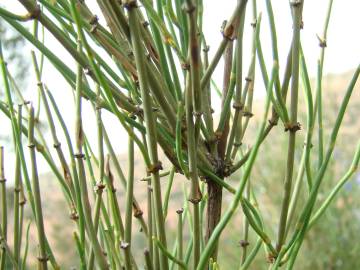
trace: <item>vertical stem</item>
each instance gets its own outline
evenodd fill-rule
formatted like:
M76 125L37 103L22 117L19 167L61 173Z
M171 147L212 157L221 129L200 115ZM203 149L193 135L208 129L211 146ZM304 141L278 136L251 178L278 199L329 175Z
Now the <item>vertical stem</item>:
M323 116L322 111L322 89L321 85L322 71L320 59L317 64L317 77L316 98L317 117L318 123L318 165L317 163L318 170L321 166L323 161L324 148L323 135L323 125L322 120Z
M240 146L249 122L251 117L253 116L252 111L253 95L254 91L255 77L255 71L256 49L256 40L259 33L261 19L257 20L257 11L256 0L252 0L252 21L251 25L253 29L252 34L251 57L251 61L246 78L245 88L244 92L241 97L242 102L240 104L242 107L239 122L240 127L236 133L233 150L231 156L232 159L235 159L237 153ZM242 122L244 116L245 120L244 125ZM244 104L246 99L246 105Z
M16 261L18 265L20 261L20 245L22 236L21 232L20 227L22 220L21 221L22 216L20 214L20 210L21 203L20 199L21 185L21 177L20 154L15 141L16 157L15 166L15 170L14 197L14 243L13 241L14 247L14 255L15 261ZM17 123L18 127L21 127L22 111L22 105L18 105L18 114Z
M225 160L226 162L230 161L231 152L234 142L235 136L239 137L242 132L242 117L244 104L242 98L242 91L243 69L243 35L245 16L246 6L243 7L245 8L241 11L240 22L236 36L237 40L236 41L236 45L235 60L236 70L235 87L236 85L235 99L233 105L235 112L231 129L228 142Z
M145 254L145 258L148 258L150 262L151 267L157 269L160 267L154 263L158 262L155 259L155 255L154 248L155 244L152 240L153 230L153 206L152 199L151 182L152 178L151 175L147 183L147 189L146 187L147 195L147 222L148 232L147 243L148 247ZM143 134L142 133L142 137L144 145L147 145L146 138L147 137ZM147 172L147 177L149 177L149 172ZM138 121L142 122L141 119Z
M20 207L19 214L19 239L18 243L19 257L18 265L21 265L20 252L22 249L23 236L24 218L25 206L26 202L26 198L24 192L24 188L21 176L20 179L20 198L19 203ZM21 166L19 166L20 170L20 175L21 173ZM19 165L21 163L21 159L20 161Z
M303 153L301 159L297 175L295 182L293 194L292 198L290 202L286 228L285 233L285 239L288 234L290 228L292 224L297 204L303 183L303 178L305 170L306 147L304 147Z
M236 30L239 22L239 15L241 14L241 10L245 7L244 6L247 2L247 0L240 0L242 1L238 1L237 5L231 17L227 22L223 30L223 38L213 58L201 79L201 89L203 89L207 86L210 81L212 75L219 62L219 61L225 50L228 44L232 39L234 34L235 28Z
M148 188L150 192L151 197L151 201L152 211L151 209L152 217L152 224L153 236L155 236L158 240L158 235L156 223L156 213L153 192L153 188L150 186L148 186ZM152 237L149 237L153 243L153 254L154 268L156 269L160 269L161 265L160 258L159 249L155 242L156 241L153 241Z
M43 84L41 80L41 76L39 67L36 58L34 51L31 51L32 58L35 72L37 80L38 90L41 98L43 102L45 111L53 140L53 144L56 151L63 170L64 178L68 187L70 191L71 197L71 210L73 216L77 216L76 212L75 203L76 193L73 184L72 178L68 164L64 156L63 152L61 148L61 144L57 137L54 122L50 110L49 105L46 98Z
M172 185L173 187L173 182L175 174L176 167L172 167L171 171L168 173L171 175L169 175L167 187L164 199L164 207L163 205L164 218L166 219L168 211L168 206L171 193Z
M112 146L106 131L103 125L103 132L105 143L106 145L114 165L116 171L119 177L124 188L125 190L127 185L126 180L126 179L122 171L119 161L117 160L115 152L113 147ZM141 224L142 229L146 236L147 234L148 236L148 229L144 220L143 216L143 212L140 207L138 202L137 201L134 196L133 201L133 209L135 218L139 219L139 223Z
M35 202L36 218L37 227L39 244L40 254L38 258L39 264L39 269L43 270L47 270L47 263L48 257L46 253L45 235L45 231L44 227L42 210L41 203L41 198L39 182L37 168L35 152L34 135L34 109L31 105L29 112L29 118L28 137L31 161L32 173L32 185Z
M289 136L287 160L286 173L284 184L284 193L280 217L280 221L278 230L277 251L281 251L280 250L285 241L286 235L286 226L291 194L292 181L294 164L295 148L295 138L296 132L300 129L300 125L297 121L298 94L299 82L299 60L300 38L301 18L302 0L291 0L291 5L293 13L293 24L292 57L292 71L291 90L290 113L290 123L285 124L285 130L289 132Z
M194 246L193 250L194 254L194 264L197 264L198 257L200 254L200 239L199 216L199 209L198 204L201 200L202 196L199 187L198 179L197 162L196 151L195 130L195 126L193 120L192 92L190 86L190 75L188 74L186 90L186 96L185 100L186 110L187 137L188 156L189 170L189 175L191 183L191 188L189 197L189 201L192 202L193 208L193 214L194 220L192 229L194 241Z
M307 130L305 142L305 167L306 177L308 185L308 189L311 190L312 184L312 177L310 161L310 157L313 131L314 127L314 116L313 111L314 109L312 93L308 74L304 55L302 50L300 47L300 62L302 78L306 97L307 109Z
M195 140L197 144L199 135L201 119L202 111L201 105L202 103L201 99L200 78L201 61L200 52L200 44L198 36L197 14L198 8L196 4L193 0L185 0L185 8L188 15L189 37L189 48L190 68L191 84L192 98L192 102L194 110L193 113L195 117Z
M230 220L238 206L247 183L249 177L259 149L263 138L263 133L265 129L270 103L272 90L274 79L277 74L278 70L278 63L274 63L271 76L267 88L267 96L265 104L265 108L260 128L259 128L255 143L253 147L250 152L250 155L245 167L243 176L240 182L234 198L229 207L218 224L215 228L205 247L201 255L197 270L203 270L208 262L213 252L216 247L218 240L222 232Z
M210 83L207 83L207 84L204 89L201 90L202 100L203 98L202 107L204 114L204 121L210 137L212 141L208 142L208 143L210 147L210 153L214 153L215 149L214 126L212 114L211 101L211 90ZM204 44L203 53L203 68L206 70L209 64L208 57L210 47L208 45Z
M130 252L131 248L132 218L132 206L133 196L134 174L134 143L131 137L129 137L128 150L128 177L126 193L125 216L125 225L124 242L122 245L125 255L125 263L126 269L132 269Z
M94 210L94 217L93 219L95 231L98 232L99 225L100 219L100 213L102 201L102 196L103 190L105 186L100 182L96 184L95 189L96 196ZM91 248L89 257L87 267L88 270L94 269L94 263L95 257L94 250ZM86 263L84 259L84 265L82 269L86 269ZM82 249L85 250L85 245L82 245Z
M339 112L336 119L334 126L331 132L330 138L324 161L320 169L316 175L309 197L301 212L300 216L295 228L296 228L294 233L291 239L285 248L281 252L275 261L278 263L282 260L283 255L291 248L295 245L301 243L304 239L305 233L308 227L312 211L315 203L319 188L321 184L334 150L336 141L340 126L342 122L350 99L355 85L360 74L360 66L359 64L349 84L344 97L340 106ZM297 253L296 252L290 255L296 257Z
M77 79L76 88L76 99L75 97L76 104L75 127L76 151L75 157L77 161L77 165L81 195L82 206L84 211L84 216L86 229L93 249L96 256L97 263L101 269L108 269L108 265L97 238L95 229L91 215L91 209L90 202L88 196L85 169L83 163L84 155L82 150L84 141L84 136L82 127L81 104L82 78L83 71L80 65L78 65ZM81 50L81 46L79 43L79 50Z
M158 237L161 243L165 248L167 247L166 240L165 226L162 208L161 188L160 183L159 171L161 168L161 164L158 158L157 145L157 140L156 121L153 114L152 107L152 102L150 98L146 66L144 60L144 56L139 27L139 23L136 12L136 1L128 0L123 2L128 11L130 30L136 65L138 71L141 94L143 102L143 106L145 122L147 132L146 134L149 153L150 155L151 165L148 164L148 170L152 175L152 180L154 196L156 222L156 226L158 234ZM165 254L161 253L160 260L161 270L168 270L168 260Z
M15 261L14 257L10 249L6 240L5 240L1 224L0 227L0 244L2 249L6 250L6 255L9 260L13 266L14 269L19 269L18 265ZM4 268L6 265L7 264L4 264Z
M273 60L277 62L279 61L278 51L277 46L277 38L275 25L274 16L272 8L271 1L270 0L266 0L266 5L268 14L270 29L272 42L272 46ZM275 93L277 98L278 104L283 116L284 116L284 121L287 122L289 121L289 118L284 98L282 95L281 90L279 76L278 76L275 81Z
M76 163L74 155L74 151L69 132L67 128L64 120L55 101L55 100L50 91L46 89L51 103L60 124L63 130L66 140L68 148L70 159L70 165L72 172L74 183L76 194L76 201L77 209L79 217L79 239L82 245L85 246L85 229L84 216L81 199L81 194L78 174L77 172ZM46 96L43 97L46 99Z
M3 237L5 242L7 239L7 208L6 187L6 180L4 172L4 148L2 145L0 148L0 175L1 195L1 204L2 220L1 224L2 228L2 233L1 237ZM2 247L1 248L1 254L0 269L3 270L5 269L6 257L6 249Z
M80 265L79 266L81 270L85 270L86 269L85 254L85 250L81 242L77 233L75 232L73 232L73 237L76 244L77 250L79 257L80 261Z
M217 136L219 137L217 152L218 157L221 163L224 163L223 160L225 156L226 144L229 131L229 118L230 113L224 112L224 107L227 99L229 99L230 86L235 85L229 81L234 82L234 78L235 74L232 74L232 69L234 70L232 62L233 54L233 43L231 40L227 45L224 55L224 71L222 101L222 114L226 115L223 118L224 124L221 125L221 134L218 132ZM213 231L217 225L220 219L221 215L222 191L222 187L213 181L209 181L207 185L208 197L207 205L206 222L206 230L205 234L206 242L210 239ZM216 261L217 255L217 243L216 243L211 257ZM221 174L223 169L224 165L223 164L217 169Z
M164 78L167 85L166 91L172 90L175 88L170 75L168 59L167 59L164 46L165 47L169 46L167 44L163 44L163 42L161 38L160 32L156 25L154 21L148 13L148 17L150 18L150 26L153 33L153 36L157 50L159 54L160 66L160 71ZM163 21L164 20L162 12L162 8L160 5L159 1L157 1L158 11L159 19L160 17Z
M20 152L21 160L21 165L25 181L27 191L32 211L36 220L36 215L35 202L34 195L31 189L30 177L29 177L26 164L24 152L22 147L22 143L20 137L20 133L25 131L24 127L19 128L16 124L15 115L10 89L8 78L8 72L7 74L6 64L3 58L2 50L0 41L0 62L3 80L4 81L6 101L8 105L9 109L9 117L11 121L13 134L15 140L17 145ZM58 269L59 267L53 254L47 239L45 239L46 243L47 251L48 249L50 261L54 269Z
M153 270L153 267L151 259L150 253L148 249L145 249L144 252L145 261L145 265L147 270Z
M230 106L229 100L231 102L234 86L235 88L236 74L235 76L236 70L236 63L233 63L233 41L228 43L228 44L226 49L224 53L224 72L223 79L222 102L222 106L221 119L219 124L217 137L219 137L218 148L218 154L220 159L224 159L225 155L227 140L229 132Z
M325 53L325 49L327 46L327 32L332 8L333 0L329 0L324 26L323 30L322 37L318 37L319 41L319 45L321 49L320 58L318 61L317 84L316 91L315 112L315 114L317 110L318 120L318 141L319 145L318 150L318 167L319 169L323 161L324 150L323 143L323 137L322 114L322 84L323 70Z
M94 215L94 223L95 231L98 232L101 205L103 201L102 198L103 190L105 186L103 182L104 178L105 167L104 163L103 130L103 125L101 115L101 108L99 103L100 99L100 86L96 84L96 91L97 97L95 110L97 126L98 145L99 167L99 176L98 181L95 188L96 197ZM94 251L92 248L89 259L88 269L93 269L94 261Z
M147 224L149 232L147 241L148 247L149 256L152 264L151 264L155 269L159 267L156 263L157 261L155 256L154 247L154 243L152 240L152 235L154 234L153 225L154 222L153 217L153 205L152 200L151 183L151 179L150 179L147 186L146 191L147 189L147 212L148 216L147 220L148 222Z
M114 177L111 170L110 163L110 157L111 156L107 155L106 164L105 166L106 184L108 188L107 191L108 206L110 209L114 225L114 243L110 243L112 248L116 254L114 254L115 259L117 259L118 255L118 250L121 246L121 241L124 237L124 227L120 212L120 210L117 199L116 198L116 190L113 183L114 183Z
M244 233L244 237L242 241L240 243L241 246L243 251L241 259L241 264L242 266L245 262L247 257L247 248L249 244L248 238L249 230L249 222L245 215L242 217L244 218L243 229ZM246 188L246 197L249 201L250 199L250 177L249 179Z
M200 227L199 204L202 196L199 188L199 184L197 168L197 161L196 152L200 130L201 118L201 100L200 77L200 71L201 63L199 42L197 32L197 5L191 0L186 0L185 5L186 11L188 15L189 37L189 43L190 73L187 74L188 78L187 82L191 82L187 85L186 92L186 97L185 101L186 105L186 120L188 131L187 141L188 145L189 169L189 173L191 180L191 189L189 201L193 203L193 225L194 249L193 248L194 255L193 259L194 269L197 266L200 255L200 245L201 241L200 236ZM193 114L195 117L195 122L194 124Z
M183 259L183 220L182 215L184 211L184 209L182 208L176 211L178 215L177 235L177 240L178 244L177 249L177 257L179 261L182 261ZM179 270L181 269L180 265L179 267Z

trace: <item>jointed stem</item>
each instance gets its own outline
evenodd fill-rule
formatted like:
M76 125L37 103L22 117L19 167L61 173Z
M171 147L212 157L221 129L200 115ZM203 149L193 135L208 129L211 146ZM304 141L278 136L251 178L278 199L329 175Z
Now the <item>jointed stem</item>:
M48 269L47 264L48 257L46 252L45 233L43 218L41 202L40 189L37 168L35 153L34 134L34 110L32 106L30 108L28 135L29 145L32 169L32 186L35 200L36 218L38 234L38 238L40 250L40 254L38 258L39 264L39 269L44 270Z
M26 96L18 86L17 79L12 77L0 51L0 61L5 93L5 101L0 101L0 109L10 121L15 153L14 233L13 248L8 245L8 205L3 165L0 174L1 211L0 242L1 249L0 270L5 269L10 262L14 269L25 268L29 243L29 229L23 237L23 226L25 197L22 188L26 188L38 235L39 245L39 269L48 269L47 258L55 270L60 269L46 240L35 151L40 153L57 179L77 227L73 237L79 256L81 269L139 269L133 254L133 215L139 220L147 246L144 254L147 269L165 270L177 268L186 270L191 260L193 266L188 268L200 270L218 268L217 253L220 236L241 204L245 215L243 251L240 269L248 269L263 244L274 270L286 264L287 270L293 268L306 234L314 223L318 221L344 183L354 174L360 159L360 145L357 149L351 166L314 215L312 215L321 185L331 159L339 129L360 71L358 66L344 97L325 152L324 147L322 85L327 32L333 0L329 0L323 33L319 40L321 50L317 68L316 93L314 101L308 72L300 40L302 21L303 0L290 0L291 13L293 20L293 34L281 85L279 75L279 56L276 26L271 0L265 0L270 30L273 65L270 73L261 44L260 31L261 13L257 14L256 0L252 0L252 44L248 72L243 83L244 27L249 24L245 15L247 0L238 0L230 19L223 24L223 37L209 62L209 47L203 29L205 0L122 0L96 0L97 4L106 23L106 28L85 2L78 0L58 0L54 3L44 0L18 0L29 14L15 14L0 7L0 16L37 48L41 58L38 64L34 51L32 54L38 89L36 110L31 106L24 106ZM256 157L265 139L278 122L283 124L288 134L287 158L283 194L276 246L269 237L256 201L255 190L250 188L249 180L255 165L262 170L264 164L255 164ZM73 142L57 101L42 81L45 77L44 62L45 56L75 92L75 137ZM128 176L124 175L115 151L115 145L119 140L108 137L107 129L114 126L105 124L101 115L102 109L115 116L128 135ZM171 251L167 246L168 235L165 221L170 219L172 193L180 173L188 180L184 188L185 212L178 211L177 235ZM255 70L257 59L266 91L265 110L259 126L255 123L257 134L256 138L249 138L254 92L258 87L255 81ZM299 68L307 107L306 132L301 160L297 170L295 164L297 132L300 128L298 121ZM146 220L134 194L136 163L135 144L142 155L147 171L143 181L147 194ZM98 141L94 152L90 134L84 134L82 104L85 99L93 106L98 134ZM50 48L44 35L46 29L77 63L77 72ZM223 92L214 83L214 72L224 55ZM28 166L22 146L22 132L29 138L32 178L27 171ZM115 194L118 179L126 192L124 225L120 209L122 199ZM54 159L41 124L44 115L58 159ZM226 212L221 216L223 192L230 192L232 200ZM59 123L65 137L69 156L63 153L57 131ZM222 103L220 110L213 110L212 90L217 91ZM249 251L246 246L252 232L259 237ZM317 152L311 151L313 133L318 133ZM304 176L307 180L308 194L303 199L301 190ZM11 91L14 91L22 104L15 110ZM162 174L161 153L170 163ZM33 30L27 30L22 23L33 19ZM314 157L318 162L316 171L311 164ZM245 152L242 143L253 143ZM296 183L293 187L293 171L297 172ZM23 255L21 244L24 236L26 241ZM22 108L29 112L29 116L22 117ZM161 185L167 185L163 200ZM105 162L104 151L110 152ZM237 181L238 188L233 188L233 181ZM298 202L305 200L301 210ZM189 229L189 235L184 234L184 228ZM289 87L290 101L286 102ZM21 121L28 121L28 129ZM38 34L42 28L42 40ZM91 207L92 195L95 203ZM54 111L58 124L53 118Z
M295 138L296 132L301 128L297 122L298 95L299 81L299 59L300 39L301 17L301 8L302 2L294 1L292 2L293 18L292 62L291 98L290 111L290 122L285 124L285 128L289 133L288 153L287 158L286 174L284 182L284 194L280 217L280 222L278 232L277 250L279 252L285 240L286 234L286 225L290 201L292 182L295 152Z
M145 123L147 130L147 134L146 134L149 153L152 164L147 164L149 172L152 174L152 180L155 208L156 224L159 240L163 247L167 248L163 214L162 207L161 190L160 183L159 170L161 166L158 158L157 145L157 140L156 123L152 109L152 106L148 88L148 77L144 60L143 50L140 38L139 27L139 22L136 13L136 3L131 1L125 1L124 5L127 5L128 10L130 30L136 65L138 71L141 95L143 100L143 106ZM165 254L161 252L160 261L162 270L168 270L168 261Z

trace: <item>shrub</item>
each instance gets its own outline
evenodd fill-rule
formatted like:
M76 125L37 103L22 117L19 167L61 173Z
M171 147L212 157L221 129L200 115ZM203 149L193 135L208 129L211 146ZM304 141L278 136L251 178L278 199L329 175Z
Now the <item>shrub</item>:
M282 83L280 79L275 21L270 0L266 0L272 43L273 66L265 66L260 38L261 14L257 14L256 1L239 0L230 19L224 25L222 31L223 38L213 58L209 61L207 40L202 31L203 2L191 0L175 1L123 0L97 1L107 26L103 26L84 1L47 1L19 0L29 13L25 15L16 15L1 7L0 15L39 51L41 60L32 52L32 56L39 94L57 157L50 150L38 123L38 109L27 103L14 107L13 92L21 97L21 92L8 69L1 52L1 65L6 101L0 103L0 109L10 119L16 155L15 178L13 248L7 244L7 206L4 165L1 172L2 210L1 239L2 243L1 268L8 261L17 269L25 266L27 256L21 250L25 195L29 203L36 225L39 251L38 264L40 269L47 269L49 263L55 270L60 268L45 231L41 195L37 166L37 152L41 154L58 180L76 228L73 236L82 269L93 269L95 264L100 269L137 269L141 260L134 255L133 238L139 234L132 230L132 215L136 218L141 226L147 247L144 254L146 269L168 269L176 265L181 269L219 269L217 254L221 234L235 215L243 217L244 223L240 269L247 269L263 245L272 270L284 265L289 269L293 267L305 236L323 214L341 187L354 173L359 161L360 149L358 144L351 166L320 206L316 204L320 188L332 157L338 133L360 71L358 66L346 90L326 147L322 124L323 116L322 75L326 37L332 2L330 2L323 34L319 39L321 49L316 87L311 86L300 38L303 0L290 0L290 7L293 21L291 43ZM275 236L268 234L273 222L264 219L250 178L251 174L264 168L261 163L255 163L268 136L276 125L283 125L287 138L284 181L274 183L281 193ZM74 112L75 130L72 135L64 118L65 108L59 108L55 99L42 81L44 56L74 89L75 108ZM128 135L128 174L124 174L103 123L102 111L112 113ZM177 210L178 222L174 248L170 248L168 231L165 222L175 173L184 175L184 209ZM256 62L260 65L261 75L266 91L263 114L252 138L245 137L251 122L254 87ZM135 147L140 151L147 174L147 209L142 209L134 193L135 169ZM77 62L76 68L65 62L39 39L37 33L38 24L42 25ZM252 23L253 31L250 64L246 76L243 70L243 35L247 5L252 5ZM83 128L84 119L88 117L82 110L83 102L90 103L94 110L97 129L97 143L89 141ZM221 108L214 108L212 77L222 55L224 59L223 87L220 92ZM301 80L306 104L306 124L302 128L298 121L299 87ZM125 215L120 214L121 206L115 192L120 186L125 192ZM21 23L30 20L35 20L35 30L32 34ZM26 136L29 148L30 160L25 157L22 133ZM222 215L223 192L232 196ZM301 127L305 133L303 147L296 145ZM64 133L67 151L63 149L57 134L60 130ZM255 244L248 247L250 232L258 237ZM165 197L161 178L169 174ZM302 152L299 165L295 163L296 149ZM267 151L274 153L281 144L272 144ZM315 135L317 139L316 152L312 147ZM185 231L186 217L189 224L189 232ZM263 163L274 161L270 155ZM214 111L219 115L218 119L212 116ZM278 170L278 163L270 168ZM302 185L306 192L300 192ZM105 157L105 147L109 154Z

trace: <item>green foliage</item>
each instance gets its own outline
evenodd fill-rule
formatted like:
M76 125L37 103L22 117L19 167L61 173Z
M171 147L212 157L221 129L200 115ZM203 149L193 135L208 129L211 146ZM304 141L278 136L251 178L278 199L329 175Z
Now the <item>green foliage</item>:
M316 85L311 86L301 42L303 0L290 0L292 27L291 45L284 71L279 69L276 26L270 0L266 4L272 41L271 46L273 61L271 67L265 64L260 35L262 16L257 10L256 1L238 0L231 17L223 24L222 39L213 57L209 59L206 38L203 32L203 1L186 0L180 1L150 0L96 1L107 26L102 25L97 17L84 1L18 0L28 12L24 15L14 14L0 7L0 17L36 48L39 54L31 53L38 87L38 107L25 103L15 107L14 92L21 96L21 91L4 61L9 58L0 50L1 68L5 97L0 103L0 109L10 121L16 159L15 178L13 246L9 246L8 204L4 165L1 171L1 270L10 262L15 270L27 263L28 235L24 228L24 203L27 196L34 224L38 251L36 263L39 269L59 269L63 266L45 227L43 190L44 183L40 181L37 161L41 155L55 176L75 229L67 234L77 252L79 269L139 269L145 264L147 269L230 269L266 268L275 270L282 266L291 269L299 264L308 267L333 267L347 263L347 255L315 243L319 232L335 224L345 226L327 216L322 223L318 222L343 186L356 171L360 157L360 141L352 161L347 159L348 172L338 175L340 182L326 181L333 172L334 149L360 70L359 65L347 86L328 132L324 127L323 70L327 31L332 4L330 0L323 33L319 39L321 48ZM65 111L43 81L43 67L44 59L53 65L74 91L74 132L64 119ZM124 171L114 149L120 141L109 137L102 116L105 111L115 117L113 125L120 125L128 136L128 169ZM38 38L38 26L48 31L76 62L76 68L66 62L42 40ZM169 206L180 191L173 191L175 175L182 180L183 209L177 211L177 222L173 230L168 230L171 212ZM229 236L229 228L242 236L241 254L231 266L225 257L222 246L239 247ZM263 115L252 120L254 87L264 83L267 97L261 102ZM250 52L244 51L243 35L248 11L252 11L252 44ZM223 55L224 59L223 89L219 90L211 85L213 73ZM92 121L96 127L96 143L85 127L85 120L92 119L83 109L86 103L95 111ZM141 204L136 189L137 172L141 172L146 203ZM51 136L51 144L45 137L45 131L41 128L40 107ZM243 70L243 57L245 53L252 55L247 74ZM221 108L214 108L213 90L220 93ZM351 229L335 240L350 241L353 236ZM34 30L31 34L24 26L24 22L34 20ZM142 155L141 165L135 163L135 149ZM322 200L322 187L332 191ZM328 260L319 259L325 250L330 255ZM141 231L134 231L133 214ZM25 153L24 142L29 146L30 161ZM346 208L354 204L346 198L343 202ZM262 73L255 76L257 62ZM138 245L146 249L141 257ZM66 139L60 143L60 132ZM242 229L234 223L241 220ZM164 168L171 173L159 173ZM349 210L349 220L354 217ZM213 110L219 118L213 117Z

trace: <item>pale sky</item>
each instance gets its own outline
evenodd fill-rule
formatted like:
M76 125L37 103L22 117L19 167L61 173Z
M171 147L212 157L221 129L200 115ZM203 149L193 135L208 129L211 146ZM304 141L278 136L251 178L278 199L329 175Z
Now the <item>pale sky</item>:
M355 68L360 63L360 18L358 14L360 10L360 1L352 0L334 0L331 19L328 32L324 74L331 73L341 73ZM302 44L310 75L315 77L317 61L320 52L316 33L321 36L326 12L329 0L318 0L316 1L305 1L303 13L304 28L301 32ZM210 60L222 37L220 31L223 20L229 18L238 0L228 0L218 1L204 0L204 17L203 22L205 35L210 46ZM71 89L60 75L50 64L46 62L43 81L49 88L59 103L60 108L71 132L73 132L73 109ZM288 1L272 1L277 30L278 46L280 61L280 72L282 73L291 40L292 23ZM105 125L114 143L115 150L120 153L125 152L127 148L126 135L115 118L104 113ZM267 63L271 66L272 57L271 52L270 34L268 26L268 19L265 7L265 0L259 0L258 5L258 12L262 12L261 40L264 53ZM244 38L245 43L244 52L244 70L247 70L250 52L251 34L250 20L251 12L251 1L248 1L248 8ZM46 32L46 44L66 63L74 67L75 63L67 53L50 34ZM84 118L84 130L96 145L96 135L92 110L84 106L84 115L89 115ZM27 90L26 98L36 103L36 83L34 79L31 65L29 71L29 86ZM19 14L24 11L15 0L2 0L0 4ZM221 86L222 72L222 65L214 73L214 78ZM47 166L39 156L40 171L48 171ZM9 166L13 165L14 156L7 152L8 157L6 161ZM1 126L8 122L3 115L0 115ZM60 128L58 134L65 148L65 143ZM96 6L96 1L87 0L88 6ZM1 128L1 132L10 132L10 127L5 129ZM30 50L32 46L27 46L25 54ZM262 84L262 80L258 80L258 84ZM0 140L0 144L6 144ZM13 174L9 171L8 176ZM28 55L30 63L30 52ZM261 92L256 95L261 96ZM50 148L53 143L49 143ZM57 159L55 154L53 159Z

